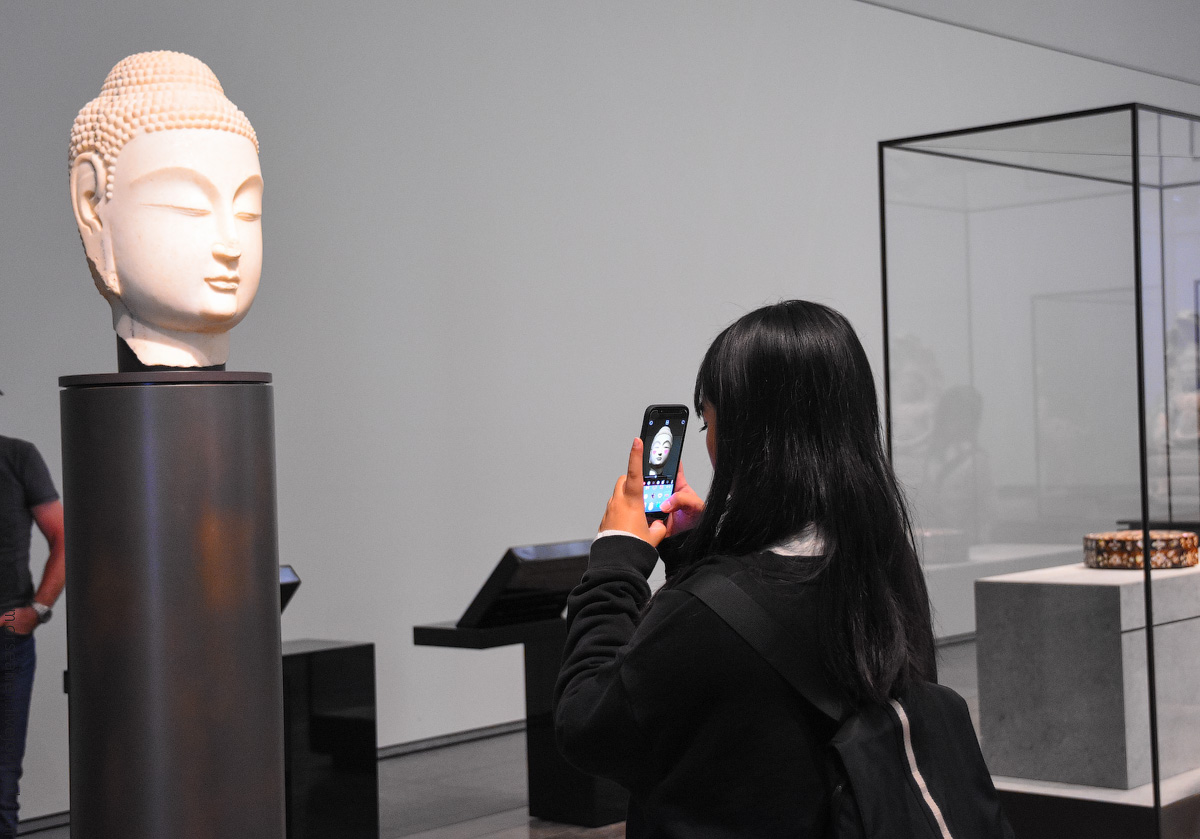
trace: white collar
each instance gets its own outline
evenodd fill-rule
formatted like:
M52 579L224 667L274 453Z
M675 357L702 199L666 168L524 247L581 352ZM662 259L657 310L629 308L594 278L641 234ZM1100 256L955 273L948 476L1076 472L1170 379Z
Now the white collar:
M767 548L769 552L784 556L822 556L825 551L825 540L818 532L815 524L809 524L796 535Z

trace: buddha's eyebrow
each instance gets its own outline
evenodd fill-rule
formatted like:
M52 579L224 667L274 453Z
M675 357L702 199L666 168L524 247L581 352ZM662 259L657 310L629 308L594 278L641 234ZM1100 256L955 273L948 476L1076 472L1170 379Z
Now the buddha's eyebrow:
M158 178L174 178L189 181L202 189L210 200L216 200L218 196L218 191L214 184L203 174L193 169L177 166L170 166L150 171L139 176L130 183L131 188Z
M243 191L256 186L261 189L263 185L263 180L261 176L257 174L253 174L246 179L237 189L234 194L235 199L242 194Z

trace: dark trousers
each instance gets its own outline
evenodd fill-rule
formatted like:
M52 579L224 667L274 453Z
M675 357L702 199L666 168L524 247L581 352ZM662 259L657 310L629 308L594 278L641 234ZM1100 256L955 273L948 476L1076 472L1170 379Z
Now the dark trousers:
M0 839L13 839L17 836L18 818L18 785L22 772L31 697L36 661L35 642L32 635L21 636L0 628Z

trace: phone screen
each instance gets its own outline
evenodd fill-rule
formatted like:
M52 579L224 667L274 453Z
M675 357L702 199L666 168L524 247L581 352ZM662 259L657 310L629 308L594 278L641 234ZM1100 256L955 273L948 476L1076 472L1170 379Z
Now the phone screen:
M644 416L641 437L643 444L643 468L645 512L652 518L663 518L666 514L661 512L661 505L674 491L689 414L688 408L683 405L652 405L647 408Z

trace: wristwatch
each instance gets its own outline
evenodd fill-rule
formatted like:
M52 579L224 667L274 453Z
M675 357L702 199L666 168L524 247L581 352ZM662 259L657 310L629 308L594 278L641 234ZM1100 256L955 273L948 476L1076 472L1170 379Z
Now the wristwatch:
M38 618L38 624L44 624L50 621L54 611L49 607L37 601L33 601L30 605L36 611Z

